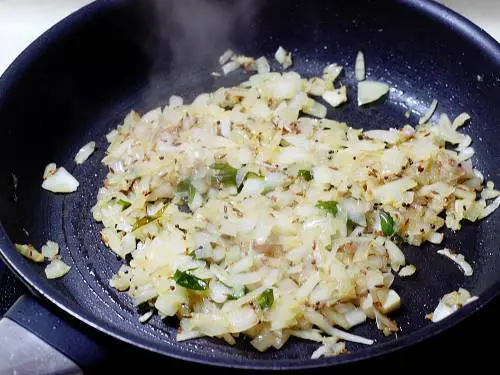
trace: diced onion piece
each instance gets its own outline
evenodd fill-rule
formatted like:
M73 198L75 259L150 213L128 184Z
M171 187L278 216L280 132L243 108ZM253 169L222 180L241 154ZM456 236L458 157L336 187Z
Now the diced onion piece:
M41 251L44 257L50 259L52 259L59 254L59 246L56 242L48 240L46 244L42 246Z
M257 70L259 74L268 73L270 72L270 66L268 60L266 59L267 58L263 56L259 58L256 61Z
M431 104L429 108L425 114L419 120L419 124L424 124L428 122L434 113L437 107L438 103L439 102L435 99L434 99Z
M373 190L373 194L376 199L384 204L390 204L392 203L401 204L404 198L404 192L417 186L417 182L412 179L408 177L403 177L403 178L396 180L378 187Z
M203 199L199 191L196 191L196 192L192 201L187 203L189 204L188 205L192 212L193 211L194 211L200 207L203 203Z
M255 61L253 58L247 56L241 55L236 55L231 58L231 60L237 62L239 65L241 67L247 71L257 71Z
M312 99L309 99L306 104L306 106L302 109L304 113L320 118L322 118L326 117L327 112L327 108L325 106L318 102Z
M357 54L355 62L355 76L358 81L362 81L365 80L366 76L365 69L365 60L364 55L360 50Z
M17 251L25 257L35 262L40 263L44 261L44 256L30 244L15 244L15 247Z
M338 89L326 91L323 93L322 98L329 104L334 107L338 107L339 106L343 103L347 102L347 91L345 86L342 86Z
M455 130L464 125L470 120L471 116L467 113L462 113L458 116L457 116L453 122L452 126Z
M312 276L308 278L306 282L297 290L296 295L296 299L299 300L305 299L313 290L315 286L319 283L320 279L321 279L319 273L315 272Z
M224 75L227 75L233 71L237 70L240 66L240 65L238 62L234 61L230 61L222 66L222 70Z
M312 359L317 359L324 355L325 355L326 351L326 346L324 345L322 345L312 353L311 358Z
M70 266L69 266L62 261L58 259L54 259L46 266L45 271L45 272L47 279L52 279L59 278L63 276L69 272L70 268Z
M311 356L311 359L317 359L323 356L327 357L332 356L336 356L346 352L346 347L344 342L338 342L338 337L330 337L323 339L323 345L314 351Z
M398 271L405 263L405 257L403 253L395 243L388 239L387 238L384 243L384 245L386 249L389 256L389 258L391 262L391 267L394 271Z
M279 46L274 56L275 58L280 64L283 68L284 69L286 69L292 65L292 59L291 52L286 51L282 46Z
M459 162L462 162L467 160L474 156L475 152L473 148L472 147L468 147L461 151L460 152L457 158Z
M230 345L234 345L236 344L236 340L234 338L231 334L225 334L222 336L225 341Z
M139 317L139 322L144 323L148 321L151 317L153 315L153 311L151 310L150 310Z
M345 314L345 318L348 324L352 327L353 327L360 324L365 322L367 317L365 313L364 313L362 309L355 309L355 310L348 312Z
M465 135L458 145L455 149L455 150L460 152L463 151L470 146L472 142L472 138L468 135Z
M444 302L440 301L438 305L432 314L432 319L431 317L432 322L436 323L452 314L458 310L458 306L454 305L455 306L449 306L444 303Z
M425 318L430 318L434 323L438 322L443 319L454 313L462 307L478 299L476 296L471 296L469 292L465 289L461 288L459 290L447 294L442 297L438 305L432 314L430 314Z
M231 49L227 49L219 58L219 64L222 65L226 64L231 58L232 56L233 58L234 53Z
M414 265L410 264L411 265L407 265L400 269L399 273L397 274L401 277L407 277L411 276L416 273L416 268Z
M359 81L358 84L358 106L362 106L376 101L385 95L389 92L389 85L381 82L371 81Z
M465 275L466 276L472 276L473 274L473 270L470 264L467 262L462 254L455 254L451 252L449 248L445 248L437 251L438 254L443 255L454 261L461 268Z
M336 64L331 64L326 67L325 68L323 72L323 77L324 79L333 83L338 77L341 73L343 69L342 67Z
M228 299L228 295L232 294L231 293L231 289L227 287L223 284L218 281L212 281L210 284L210 296L213 301L217 303L223 303Z
M175 95L172 95L169 99L169 107L173 109L183 105L183 98L179 96Z
M341 205L345 210L349 219L354 223L360 226L365 227L367 223L366 222L366 213L369 209L371 207L362 201L350 198L342 200Z
M488 216L496 210L500 205L500 196L499 196L491 203L487 206L486 206L482 215L481 214L481 218L484 218Z
M204 335L204 334L198 331L189 331L179 330L181 331L177 331L176 341L180 341L179 342L193 339L201 337L205 336Z
M232 312L228 314L228 318L230 327L230 332L233 333L242 332L247 330L259 323L259 319L254 309L249 306L245 306Z
M384 301L382 301L381 311L383 314L387 314L400 308L400 301L401 303L400 297L394 290L390 289L388 292Z
M438 244L442 243L444 237L443 233L439 233L435 232L436 233L433 233L426 239L430 242L434 244Z
M256 349L261 352L265 351L273 345L275 338L275 337L272 331L268 329L264 329L250 342L252 346Z
M179 308L183 300L177 295L172 293L163 294L159 295L155 302L155 308L164 316L174 316Z
M74 159L77 165L78 164L83 164L90 156L95 150L96 144L93 140L81 148L77 153Z
M459 144L463 143L468 140L467 136L463 134L458 132L454 129L450 120L447 115L443 113L440 117L438 125L432 128L433 133L446 141L453 144ZM460 148L464 148L467 146L463 146Z
M50 175L44 180L42 184L42 188L55 193L68 193L76 191L79 185L79 182L63 167L61 167L56 170L56 172Z

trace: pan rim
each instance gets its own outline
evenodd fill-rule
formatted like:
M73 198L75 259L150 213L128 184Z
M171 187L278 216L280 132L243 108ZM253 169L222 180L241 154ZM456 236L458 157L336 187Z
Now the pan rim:
M57 287L36 283L38 275L14 248L3 227L0 222L0 257L11 270L37 295L49 301L65 312L93 328L122 341L140 348L166 356L201 364L233 368L260 370L275 370L310 369L351 363L377 357L426 340L454 326L485 306L500 294L500 281L490 287L475 301L454 314L452 318L427 326L398 339L373 346L344 356L323 358L317 360L305 359L264 360L254 359L246 359L242 361L235 361L229 358L222 359L175 348L167 352L150 341L125 330L118 330L105 321L80 308L58 292ZM51 42L59 38L78 24L88 19L98 12L125 2L125 0L105 0L91 3L70 15L49 29L31 44L17 57L0 78L0 108L2 107L4 94L11 86L15 85L24 70L33 63ZM500 44L482 29L454 11L432 0L400 0L402 4L452 29L475 43L493 60L500 61Z

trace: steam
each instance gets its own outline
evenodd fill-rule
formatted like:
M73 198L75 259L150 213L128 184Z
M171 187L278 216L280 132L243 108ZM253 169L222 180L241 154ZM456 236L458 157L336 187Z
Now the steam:
M261 1L251 0L228 1L212 0L195 0L169 1L155 0L156 10L161 29L161 35L162 43L168 43L172 56L173 68L191 69L208 65L212 66L217 60L218 56L228 48L234 48L237 52L239 46L233 45L236 33L251 33L250 27L260 7Z

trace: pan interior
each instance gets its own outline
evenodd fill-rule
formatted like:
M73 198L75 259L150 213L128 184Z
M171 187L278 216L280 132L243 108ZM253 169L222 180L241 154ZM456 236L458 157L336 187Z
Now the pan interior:
M440 101L438 113L445 112L453 117L466 110L474 119L465 131L473 137L476 154L472 161L487 177L497 181L500 158L496 141L500 135L495 119L500 118L500 107L496 103L499 86L499 63L474 40L403 2L362 0L335 2L318 0L313 2L291 1L183 1L108 2L89 7L47 34L28 50L0 83L0 137L0 218L9 237L16 242L29 242L39 247L48 239L59 242L64 260L71 264L73 270L62 279L47 283L41 267L24 262L19 270L50 297L118 336L160 352L220 363L249 364L270 360L273 367L307 360L318 345L292 339L282 350L257 354L243 338L233 348L218 340L202 339L175 343L176 322L153 317L147 325L138 322L139 313L124 293L118 293L107 284L122 262L103 245L99 233L101 226L93 221L90 211L106 173L100 162L107 148L105 134L117 126L131 108L141 112L166 104L170 95L177 94L191 100L199 93L242 82L248 76L241 72L218 78L209 73L219 70L217 58L227 48L255 57L266 55L270 60L279 44L293 52L294 70L305 76L320 74L325 65L335 62L347 68L341 79L348 87L350 101L347 105L329 113L329 117L363 129L398 127L408 123L415 124L434 98ZM417 275L402 282L396 277L396 289L402 297L403 307L394 317L401 326L399 338L418 332L432 333L424 316L432 311L443 294L464 286L477 296L498 289L499 278L495 270L500 262L496 244L498 240L498 213L478 225L465 224L461 233L447 233L443 246L406 247L407 262L417 266ZM393 87L387 100L360 110L356 107L353 67L357 50L365 52L369 78L388 82ZM40 189L42 170L49 161L64 166L80 181L80 187L76 193L64 196L51 194ZM454 264L434 251L445 246L459 250L474 265L474 277L466 278ZM78 149L90 140L97 141L97 151L84 165L75 167L72 159ZM374 338L379 343L394 342L394 337L384 337L371 322L355 329L354 333ZM3 239L2 250L10 262L20 263L20 257L6 247L7 240ZM348 344L353 356L373 349ZM13 199L12 173L18 178L17 200ZM409 119L403 114L411 112Z

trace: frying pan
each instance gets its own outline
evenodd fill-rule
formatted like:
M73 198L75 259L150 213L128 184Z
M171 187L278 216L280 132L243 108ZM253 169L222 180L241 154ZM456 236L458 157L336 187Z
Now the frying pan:
M242 338L234 347L210 338L175 342L176 322L153 317L147 325L138 322L139 313L124 293L118 293L107 284L122 262L103 245L99 235L100 225L93 221L90 211L106 172L100 162L106 149L105 134L115 127L132 108L140 112L165 104L171 94L179 94L190 100L202 92L241 82L247 76L241 72L218 78L209 74L218 69L217 58L227 47L249 56L272 55L279 44L293 52L294 69L304 75L319 74L326 64L336 62L347 68L342 80L350 89L350 104L329 113L329 117L367 129L397 127L407 122L414 124L435 97L440 103L436 116L443 112L455 116L467 110L473 119L465 131L473 137L476 151L473 162L488 178L498 182L500 107L497 102L500 91L500 47L493 39L461 17L436 3L422 0L276 1L99 1L84 8L58 24L33 43L11 66L0 80L0 254L9 267L21 278L35 295L51 302L75 318L103 332L136 346L165 355L200 363L258 369L297 369L341 364L384 354L420 341L453 326L492 300L500 291L499 213L495 213L478 224L465 223L462 232L445 234L445 246L459 250L474 266L474 276L466 278L452 262L436 253L437 246L426 245L421 248L405 247L406 261L417 266L418 271L415 277L402 281L396 278L395 288L402 297L403 307L394 317L402 328L397 336L384 337L372 323L355 328L354 333L377 339L376 344L370 347L348 344L350 354L316 360L309 359L317 344L291 339L282 350L258 353ZM13 249L12 242L31 243L39 247L49 239L60 243L62 258L73 267L64 278L47 281L41 266L27 261ZM357 109L354 97L353 61L357 50L365 51L368 77L388 82L393 88L387 99L367 108ZM463 286L480 298L436 325L425 320L423 316L433 310L442 295ZM67 195L53 194L40 189L43 168L50 162L64 166L81 182L78 192ZM72 159L78 149L92 139L98 143L97 151L83 166L75 166ZM13 174L18 182L15 191L12 182Z

